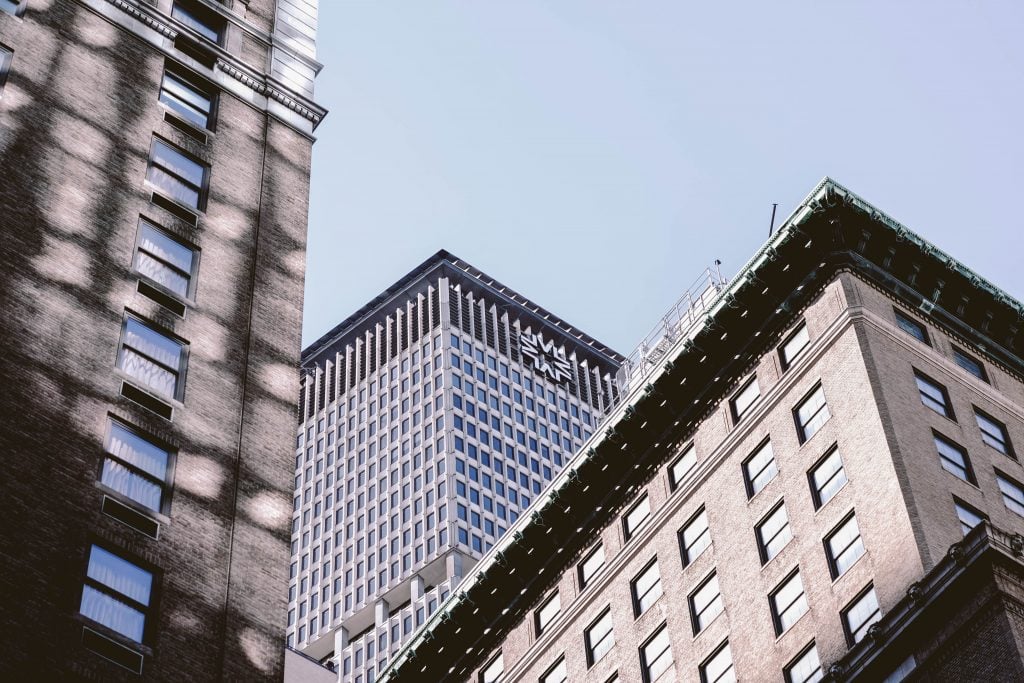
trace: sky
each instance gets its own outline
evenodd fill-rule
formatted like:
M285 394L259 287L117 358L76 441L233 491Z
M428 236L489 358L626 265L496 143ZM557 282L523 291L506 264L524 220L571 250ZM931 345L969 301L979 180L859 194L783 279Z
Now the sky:
M613 348L627 355L703 270L719 258L725 276L734 275L767 238L773 202L779 204L777 226L827 174L1019 299L1024 298L1024 225L1019 204L1024 192L1024 4L1018 0L687 2L585 0L449 1L322 0L317 57L325 66L316 83L316 99L331 111L318 129L313 157L303 344L312 342L442 247Z

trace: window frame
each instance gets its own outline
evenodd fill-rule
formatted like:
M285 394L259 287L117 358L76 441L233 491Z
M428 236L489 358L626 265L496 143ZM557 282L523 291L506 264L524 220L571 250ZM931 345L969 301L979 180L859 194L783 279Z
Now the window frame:
M16 18L20 18L24 16L28 4L28 0L0 0L0 10ZM1 89L3 84L0 80L0 87Z
M770 437L766 437L741 463L741 467L748 500L752 498L766 488L779 474L778 464L774 457L774 453L772 443ZM755 476L751 476L749 467L756 457L762 454L766 448L769 452L769 462L757 472ZM755 490L754 488L757 478L770 467L774 468L774 472L760 487Z
M82 578L76 615L88 622L90 628L98 628L100 633L122 644L129 643L131 648L137 651L139 647L147 648L152 644L157 620L154 616L159 603L160 583L161 575L159 569L134 554L96 537L91 537L88 543L81 574ZM150 577L148 602L144 604L110 586L88 575L93 548L98 548L143 572L147 573ZM143 620L141 639L137 640L113 627L108 626L86 614L82 610L87 586L142 614Z
M97 474L97 483L106 494L131 507L151 516L156 515L165 519L169 514L177 456L177 449L166 442L151 435L145 431L112 414L108 414L105 424L102 453ZM132 463L126 461L110 450L110 442L115 425L152 446L166 453L165 475L162 480ZM134 474L159 487L161 491L160 508L156 510L124 493L119 491L103 481L103 471L107 460L112 460Z
M654 556L630 581L630 591L633 609L634 618L638 618L648 610L664 593L661 580L660 569L658 565L657 556ZM638 595L638 587L640 580L646 578L646 575L652 570L656 571L658 575L656 580L647 590L643 595ZM656 586L659 594L647 603L647 608L643 607L643 599L647 597L655 588Z
M190 344L164 328L155 324L131 311L126 310L122 319L122 323L115 361L115 367L129 383L143 391L161 400L171 400L179 403L183 403L187 370L189 359ZM129 319L152 332L180 345L178 368L174 369L167 365L126 344L126 337ZM176 377L173 395L169 396L152 387L122 368L121 364L122 352L126 348L147 361L171 373Z
M192 213L205 213L207 206L211 173L210 165L177 145L158 135L153 135L148 155L145 182L162 198ZM200 167L202 178L198 185L156 161L155 151L158 145L162 145L174 153L178 154ZM197 205L192 205L168 194L167 190L150 179L150 172L154 167L169 176L174 180L197 194Z
M976 487L978 486L977 479L967 450L960 445L936 430L932 430L933 441L940 465L943 470L959 479ZM940 444L955 452L962 458L962 463L957 463L941 449ZM958 472L960 464L964 468L963 476Z
M702 505L694 514L690 516L677 533L682 563L684 568L689 566L695 562L704 552L713 546L713 541L710 530L710 522L707 515L706 506ZM687 530L703 516L705 522L704 531L697 536L695 540L703 537L707 534L708 542L694 556L690 556L690 549L686 544L685 538Z
M615 644L615 639L614 624L609 604L584 630L584 643L588 668L593 666L607 655ZM591 632L606 618L610 624L608 630L600 641L596 644L591 641ZM610 637L611 641L603 651L597 654L597 645L602 645Z
M807 349L810 344L810 338L809 331L807 327L806 320L802 320L794 329L778 346L778 353L782 370L786 372L793 364ZM798 348L794 354L789 355L788 350L788 346L802 334L807 335L802 345Z
M730 411L733 419L734 424L738 424L760 400L761 394L756 372L738 388L731 396L729 400ZM755 388L757 393L741 411L738 406L737 400L743 396L751 386Z
M672 463L668 468L670 491L676 491L682 482L696 466L697 461L695 445L691 442ZM677 478L676 468L682 466L685 460L692 460L692 461Z
M831 577L834 581L845 575L867 552L865 544L855 514L855 510L850 510L826 535L823 539L825 550ZM838 557L833 555L830 543L851 521L857 526L857 540L853 541L841 550L839 557L859 540L861 547L861 552L843 571L839 573Z
M977 425L980 432L983 443L987 446L1014 460L1018 460L1010 437L1009 431L1005 423L995 418L990 414L976 406L971 406L973 407ZM993 444L989 439L997 440L984 428L982 421L988 422L1000 432L1003 448Z
M165 109L178 119L197 130L209 133L215 132L219 98L219 90L211 83L197 74L175 63L168 60L165 65L158 91L157 100L163 105ZM162 99L165 91L169 92L165 86L165 80L169 76L198 95L209 100L209 110L205 113L206 123L202 125L192 120ZM181 99L170 94L171 99L179 100Z
M925 325L897 308L893 308L897 327L910 337L930 347L932 346L929 333ZM915 331L920 333L920 337Z
M700 679L701 683L714 683L722 678L720 676L713 681L707 677L707 667L725 651L729 650L729 666L727 671L733 671L735 667L735 663L732 657L730 644L728 638L715 648L713 652L700 663L699 668ZM736 678L734 673L734 679Z
M504 675L503 651L500 648L497 653L490 658L481 668L478 677L478 683L498 683ZM499 664L502 670L493 677L488 677L491 669L495 664Z
M539 683L564 683L568 681L568 670L565 661L565 656L564 653L557 658L553 664L544 671L538 679ZM561 666L565 671L565 677L560 680L562 681L555 681L549 678Z
M789 631L809 610L809 606L799 567L795 567L769 592L768 599L776 637L780 636ZM800 582L800 591L799 596L782 609L777 601L779 594L795 580ZM802 612L787 626L783 624L783 616L799 602L802 602Z
M586 555L577 565L577 572L581 591L585 589L596 577L600 575L606 565L607 559L604 553L603 543L599 541ZM600 564L589 576L585 573L587 562L599 553L601 553L602 559Z
M962 535L965 537L977 526L984 523L989 522L989 518L986 514L954 495L952 496L954 503L954 509L956 513L957 519L960 524ZM968 513L978 518L978 522L974 525L965 529L965 523L961 515L961 511Z
M781 554L782 550L787 547L794 537L788 517L788 510L786 509L784 499L780 499L755 525L754 530L762 566L773 560ZM785 524L779 530L770 540L773 540L783 533L782 529L788 529L789 537L778 549L773 555L768 556L769 544L763 537L762 530L769 520L782 510L785 517Z
M986 369L982 361L964 350L955 345L951 345L954 360L955 364L969 374L986 383L991 383Z
M995 470L997 482L997 486L1000 490L1001 498L1006 508L1011 512L1020 516L1024 517L1024 486L1021 482L1006 474L997 468ZM1019 494L1019 498L1010 497L1016 505L1021 508L1019 511L1007 504L1007 499L1008 495L1003 487L1004 482L1009 487Z
M880 604L872 581L857 593L858 594L840 610L841 621L843 625L844 633L848 647L852 647L866 637L871 625L878 622L882 616ZM876 607L874 612L854 630L853 626L850 621L850 612L869 596L873 594ZM856 636L861 633L860 639ZM877 618L871 618L877 614Z
M225 17L211 8L189 0L174 0L171 4L171 17L176 21L204 39L218 46L224 46L229 22ZM213 17L218 26L214 26L203 21L204 15L208 18ZM195 25L197 24L206 29L211 33L216 34L216 39L212 38ZM184 19L175 13L178 8L186 15Z
M792 412L797 430L798 438L801 445L813 438L831 419L832 415L822 383L818 381L814 387L803 396L793 408ZM808 419L806 423L801 422L800 413L804 406L810 402L820 391L822 402L818 408ZM827 412L827 416L815 428L813 432L808 433L808 427L814 424L821 414L823 410Z
M559 590L556 588L553 592L546 597L534 611L534 624L536 637L540 637L558 618L561 615L562 609ZM555 612L542 621L545 609L557 601L558 604Z
M952 421L956 422L955 412L954 412L950 396L946 387L929 376L915 368L913 372L915 377L915 384L922 404L930 410ZM929 403L925 401L925 393L921 387L922 382L934 389L938 389L942 396L944 411L939 411Z
M721 587L717 575L717 569L713 569L707 576L703 578L687 596L687 601L694 637L703 632L724 612L724 602L722 598ZM713 581L717 592L715 596L708 601L702 610L698 614L696 599L700 593L710 586ZM709 609L717 603L718 609L706 622L701 623Z
M638 648L641 668L642 679L644 683L655 683L669 668L675 666L674 653L672 649L671 634L667 627L667 622L663 622L660 626L653 631L649 636L642 641ZM667 645L665 649L658 653L656 658L652 661L648 661L648 657L647 648L656 640L663 635L664 634L666 639ZM651 677L651 668L652 664L660 660L666 651L669 653L670 660L664 669L659 672L656 679Z
M637 532L646 526L653 514L650 502L649 493L645 491L628 509L622 517L622 526L624 534L624 540L628 542L635 536ZM639 520L635 521L631 521L632 515L640 509L640 508L646 504L646 514Z
M174 299L188 303L194 304L200 254L200 250L194 245L187 242L144 215L140 215L136 236L136 240L132 258L132 271L148 283ZM188 273L174 264L167 263L165 259L146 250L142 246L144 225L192 252L191 268ZM186 294L182 294L157 281L142 271L139 266L139 254L144 252L147 256L186 280Z
M0 98L2 98L5 87L13 64L14 50L1 42L0 45Z
M839 451L838 444L834 443L812 466L807 473L808 481L815 510L818 510L835 498L849 483L849 479L845 472L845 464ZM816 484L815 473L833 456L839 459L839 469L824 483L828 484L841 473L843 481L828 498L823 500L821 496L824 485L820 489Z
M809 677L798 680L794 678L792 673L795 668L802 663L805 657L813 652L814 656L818 663L817 672L823 675L813 680L818 681L822 679L824 672L819 655L816 650L816 643L813 639L794 657L785 665L783 669L785 683L806 683L813 678L815 671Z

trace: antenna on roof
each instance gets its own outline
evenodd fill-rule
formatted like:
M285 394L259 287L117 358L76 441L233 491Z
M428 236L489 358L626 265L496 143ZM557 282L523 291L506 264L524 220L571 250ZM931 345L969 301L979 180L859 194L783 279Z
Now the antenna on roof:
M773 203L769 233L769 238L773 233L774 225L778 203Z

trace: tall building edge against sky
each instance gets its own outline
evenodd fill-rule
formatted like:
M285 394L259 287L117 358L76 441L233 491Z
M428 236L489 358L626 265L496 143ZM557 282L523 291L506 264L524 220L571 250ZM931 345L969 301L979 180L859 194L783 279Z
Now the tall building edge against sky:
M1018 456L1024 433L1024 305L843 187L827 178L662 355L654 368L622 398L578 455L472 570L379 675L377 681L571 681L770 680L794 681L1017 680L1024 677L1024 534L1024 469Z
M265 680L282 676L292 475L289 459L299 356L310 160L314 129L326 112L313 101L317 0L146 0L0 0L0 230L0 311L2 414L0 421L0 515L4 519L0 571L5 616L0 622L0 671L6 680L224 680Z
M304 351L299 426L295 454L295 489L289 597L288 644L337 667L342 680L372 680L394 651L437 609L476 561L491 548L588 439L617 397L615 376L623 357L446 251L440 251Z

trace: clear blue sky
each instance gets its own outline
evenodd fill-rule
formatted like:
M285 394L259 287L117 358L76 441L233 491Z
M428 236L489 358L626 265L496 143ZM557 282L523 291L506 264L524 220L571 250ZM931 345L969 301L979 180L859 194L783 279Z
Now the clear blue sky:
M614 348L627 354L704 267L721 258L725 274L734 274L766 238L772 202L783 219L824 175L829 175L1020 299L1024 293L1024 219L1024 3L1019 0L730 2L555 0L412 2L321 0L319 59L326 65L317 82L317 99L330 108L314 149L303 343L310 343L438 249L445 248Z

